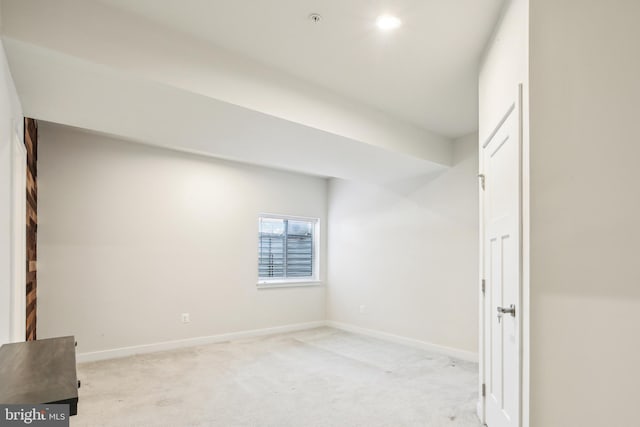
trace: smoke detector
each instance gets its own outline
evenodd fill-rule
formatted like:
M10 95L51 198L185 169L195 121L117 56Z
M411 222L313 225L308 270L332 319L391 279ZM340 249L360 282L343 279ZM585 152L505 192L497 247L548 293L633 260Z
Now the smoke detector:
M311 13L308 17L309 20L314 23L318 23L322 20L322 16L320 14L316 13Z

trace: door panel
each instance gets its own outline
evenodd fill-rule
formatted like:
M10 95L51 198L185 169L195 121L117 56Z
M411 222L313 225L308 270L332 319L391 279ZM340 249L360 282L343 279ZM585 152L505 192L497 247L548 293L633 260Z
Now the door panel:
M519 102L515 102L506 113L503 120L489 140L483 146L482 155L485 184L483 194L483 229L484 273L486 282L484 332L484 355L486 390L486 424L490 427L520 427L520 326L521 236L521 159L520 116ZM513 306L515 312L499 313L499 309L509 309Z

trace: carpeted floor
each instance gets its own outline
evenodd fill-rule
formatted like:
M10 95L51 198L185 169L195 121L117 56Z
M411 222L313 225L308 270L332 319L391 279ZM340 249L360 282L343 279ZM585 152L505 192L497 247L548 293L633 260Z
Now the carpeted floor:
M190 426L351 427L440 426L479 427L480 423L475 415L477 376L477 364L456 360L432 353L330 328L319 328L300 332L202 346L78 365L78 375L81 380L79 415L71 418L71 426Z

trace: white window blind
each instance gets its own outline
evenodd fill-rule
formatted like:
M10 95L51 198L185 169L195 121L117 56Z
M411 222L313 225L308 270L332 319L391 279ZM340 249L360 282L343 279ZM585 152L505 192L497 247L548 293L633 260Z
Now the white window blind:
M258 249L259 261L259 281L278 281L296 279L313 280L315 276L315 233L317 220L311 219L296 219L284 217L268 216L260 216L259 221L259 245Z

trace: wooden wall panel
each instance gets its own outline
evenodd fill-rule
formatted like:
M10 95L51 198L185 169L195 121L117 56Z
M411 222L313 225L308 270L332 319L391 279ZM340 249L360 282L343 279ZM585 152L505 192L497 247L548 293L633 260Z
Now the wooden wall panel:
M37 336L36 334L37 318L37 196L38 192L37 187L37 162L38 134L37 121L30 118L24 118L24 141L27 153L27 181L26 196L27 200L26 215L27 226L26 233L26 245L27 249L26 268L27 274L26 293L26 340L35 340Z

